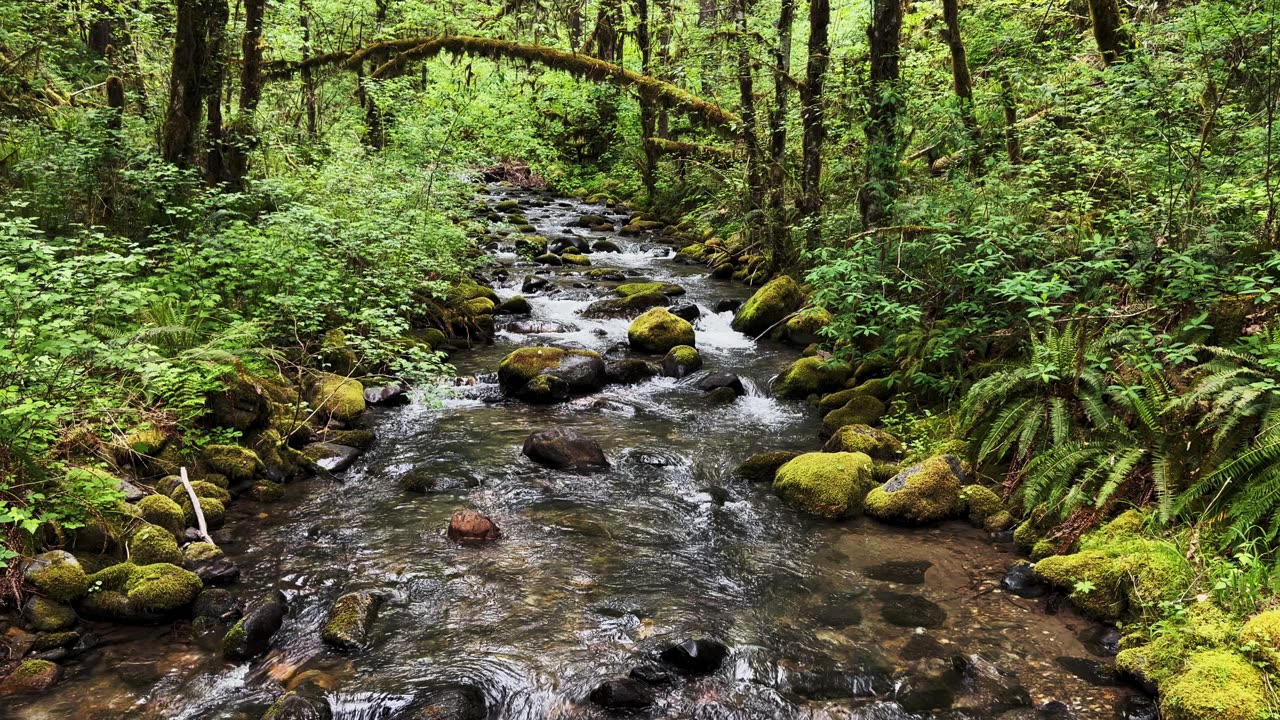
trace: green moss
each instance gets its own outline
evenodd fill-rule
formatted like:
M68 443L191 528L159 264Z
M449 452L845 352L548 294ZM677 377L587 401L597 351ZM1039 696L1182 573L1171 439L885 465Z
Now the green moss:
M210 499L217 500L225 506L230 502L231 496L226 489L217 484L201 480L190 483L197 497L203 500ZM185 486L180 484L172 490L170 497L176 502L180 502L185 499L189 499Z
M85 572L77 560L68 552L56 550L43 553L34 558L25 573L25 580L44 596L60 602L68 602L82 596L87 590L89 585Z
M669 296L683 295L686 289L675 284L656 282L638 282L621 284L614 289L619 296L628 297L643 293L659 293Z
M171 498L160 494L152 494L141 499L138 504L143 519L151 524L165 529L175 536L181 535L186 526L181 506Z
M528 347L519 349L509 354L500 362L498 371L499 381L504 387L518 388L542 373L559 367L567 351L559 348L549 347Z
M994 533L1006 531L1016 522L1012 514L1007 511L1001 511L987 517L982 524L983 529L990 533Z
M591 265L590 259L584 255L576 253L570 253L566 252L560 256L563 263L567 265L582 266L587 266Z
M493 209L500 212L510 212L519 210L520 206L519 202L515 200L510 199L501 201L493 206Z
M149 428L132 433L126 437L125 444L132 452L143 456L158 455L164 448L168 441L168 437L160 430L156 428Z
M177 564L181 562L182 554L171 532L163 528L152 525L147 525L131 533L127 545L130 560L136 564L143 565L148 565L156 563L166 563Z
M47 632L57 631L74 626L78 619L72 608L65 604L40 596L33 596L24 606L22 612L24 618L32 628L38 631Z
M499 304L493 311L498 314L517 315L523 315L531 313L532 309L528 300L522 295L516 295Z
M550 253L545 253L534 258L534 262L544 265L553 266L559 266L563 265L563 261L560 256Z
M978 485L967 485L961 489L961 498L965 503L970 521L975 525L981 527L989 517L1007 511L997 493L984 486Z
M825 415L844 406L851 400L861 394L853 389L846 389L823 395L819 401L818 406L820 414ZM808 358L817 358L819 355L806 353L803 357Z
M734 471L735 475L752 482L773 482L780 467L801 454L791 451L775 451L753 455L737 466Z
M677 256L689 259L695 262L704 262L707 255L707 249L705 245L701 243L693 243L678 251Z
M893 382L888 378L878 378L865 381L851 389L854 393L873 397L883 402L887 402L894 394Z
M208 471L223 475L233 480L244 481L251 479L260 465L260 460L252 450L236 445L208 445L201 453L201 461Z
M672 314L663 306L647 311L632 322L628 330L628 338L631 348L638 351L659 354L664 354L678 345L695 346L695 333L692 325L687 321Z
M738 310L732 322L733 329L751 336L759 336L800 307L803 302L803 296L798 285L789 276L782 276L765 284Z
M376 435L373 431L367 430L339 430L327 432L324 439L328 442L354 448L366 449L373 445L376 440Z
M309 397L310 404L322 414L341 421L351 420L363 413L366 407L363 395L363 386L358 381L327 373L316 373L312 379Z
M1160 708L1164 720L1257 720L1271 709L1266 677L1244 657L1228 650L1217 649L1197 652L1187 659L1184 670L1161 685Z
M664 357L662 363L664 375L677 378L684 377L702 368L703 362L701 355L695 348L685 345L680 345L671 349Z
M214 498L200 498L200 505L209 529L218 529L225 523L225 505L220 501ZM197 522L194 511L189 499L185 495L180 504L183 510L185 523L189 527L197 527Z
M822 394L842 387L851 370L847 364L818 357L804 357L796 361L784 371L775 386L775 392L779 397L803 399L813 394Z
M1031 547L1030 555L1032 560L1042 560L1053 555L1058 552L1058 546L1049 540L1037 540Z
M278 483L268 480L263 479L256 482L251 489L249 494L252 499L261 502L276 502L284 498L284 487Z
M150 564L133 567L124 586L124 592L130 601L153 612L166 612L184 607L192 603L202 587L199 577L188 571L170 564Z
M844 406L826 415L823 419L823 426L824 432L833 434L843 427L850 425L876 425L885 412L885 405L874 397L866 396L857 396L852 399Z
M32 659L24 661L0 681L0 697L37 694L46 690L56 684L61 674L61 670L58 665L46 660Z
M326 622L321 631L322 641L337 648L347 650L360 648L366 642L368 629L381 600L380 596L367 592L357 592L340 596L331 608Z
M1280 671L1280 610L1268 610L1252 617L1245 623L1240 633L1240 641L1252 656L1268 666L1274 671Z
M882 463L894 462L902 455L903 446L900 440L888 433L863 424L844 425L836 431L823 447L823 452L861 452Z
M49 632L41 634L32 645L33 652L42 652L59 648L70 647L80 640L81 634L75 631L65 631L61 632Z
M486 297L477 297L464 301L457 306L457 310L466 315L476 316L493 314L496 307L494 301Z
M420 341L428 344L432 349L437 350L448 344L447 337L444 332L437 328L426 328L416 332L416 335Z
M866 510L869 515L885 521L913 524L931 523L954 517L963 511L964 505L960 495L964 474L962 463L953 456L936 456L905 469L889 481L871 490L866 499Z
M820 337L821 331L832 322L832 314L824 308L811 308L797 313L784 324L784 333L787 339L798 344L807 344Z
M778 469L773 486L774 491L785 501L806 511L832 519L852 516L861 512L865 495L872 486L871 473L872 459L863 453L806 453L792 459Z
M594 318L629 317L651 308L667 306L669 300L664 294L654 292L636 294L628 297L607 299L594 302L583 311L583 317Z

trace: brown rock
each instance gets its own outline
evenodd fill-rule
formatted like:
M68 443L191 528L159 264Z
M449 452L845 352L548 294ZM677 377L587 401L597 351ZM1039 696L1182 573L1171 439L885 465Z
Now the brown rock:
M457 512L451 518L447 534L449 539L455 542L467 544L488 542L501 538L501 532L497 525L487 516L475 511L466 510Z

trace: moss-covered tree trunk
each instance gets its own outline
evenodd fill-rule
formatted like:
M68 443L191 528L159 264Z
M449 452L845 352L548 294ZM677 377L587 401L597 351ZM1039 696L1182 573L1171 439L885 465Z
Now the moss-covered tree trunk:
M1090 18L1095 39L1103 60L1106 65L1125 59L1134 47L1134 42L1130 29L1125 23L1117 0L1088 0Z
M236 120L230 131L225 154L227 181L234 187L241 187L249 169L249 155L255 143L254 116L261 98L263 86L262 62L263 58L262 34L266 0L245 0L245 26L241 41L240 90Z
M670 77L668 71L671 62L673 37L672 32L675 21L675 12L673 0L657 0L661 18L657 33L658 37L658 77L665 80ZM666 140L670 134L668 110L663 106L659 111L656 136Z
M879 226L889 213L891 204L897 193L900 144L899 131L899 118L901 111L899 60L902 14L900 0L874 0L872 21L868 28L870 56L870 70L867 91L868 115L865 126L866 143L864 181L859 194L860 211L865 227L870 228Z
M809 34L807 42L807 58L805 79L801 89L802 154L800 210L800 217L806 221L806 244L811 248L816 247L820 240L820 229L817 223L817 217L821 206L820 185L822 163L821 158L826 133L823 106L823 94L829 58L829 37L830 9L829 0L810 0L809 13Z
M760 162L760 142L757 134L756 111L754 89L753 66L750 54L751 39L747 22L749 11L748 0L734 0L734 23L737 34L735 40L737 65L736 72L739 91L740 114L742 121L741 136L744 148L750 209L754 211L763 207L763 199Z
M1000 97L1004 118L1004 132L1007 154L1010 163L1014 165L1020 164L1022 160L1020 140L1017 131L1018 114L1014 84L1006 71L1000 70L1001 93Z
M214 185L229 180L226 162L227 141L222 112L222 93L226 77L226 30L230 15L226 0L215 0L211 3L206 29L208 59L205 72L204 91L207 105L206 116L206 137L207 151L205 172L207 181Z
M315 81L311 70L308 66L301 72L302 88L302 97L305 110L307 137L313 140L317 137L318 130L318 118ZM300 23L303 34L302 54L304 62L311 56L311 43L310 22L304 1L300 18Z
M183 167L194 167L198 144L198 131L203 118L210 66L208 30L211 16L217 13L217 5L225 5L225 0L177 0L174 47L172 55L168 107L161 137L162 155L167 162Z
M642 96L639 100L640 109L641 137L644 154L642 177L648 199L652 203L656 196L656 173L660 155L653 143L647 141L656 135L656 113L653 101ZM643 75L652 76L652 46L649 4L648 0L635 0L634 7L637 22L636 27L636 37L641 56L641 64Z
M959 0L942 0L945 29L945 34L951 57L954 92L956 96L962 122L974 147L970 151L971 164L976 167L981 159L982 139L974 108L972 81L959 21Z
M787 132L787 115L789 107L791 88L792 27L794 23L795 0L781 0L776 28L778 40L774 50L774 103L769 116L770 144L769 192L770 223L773 248L772 263L775 269L788 265L792 260L794 254L791 239L785 199Z

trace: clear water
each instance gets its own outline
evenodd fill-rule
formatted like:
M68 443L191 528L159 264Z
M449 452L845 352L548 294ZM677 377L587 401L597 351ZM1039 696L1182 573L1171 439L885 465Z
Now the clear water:
M288 486L288 500L266 506L241 499L233 508L227 550L244 571L235 591L249 598L273 586L291 597L292 610L270 656L251 664L230 664L192 644L188 627L137 628L101 627L101 647L68 667L67 679L49 695L0 710L17 718L254 718L279 695L288 679L303 670L320 669L339 681L329 698L337 719L395 718L422 694L449 683L478 685L488 698L492 718L591 718L608 716L583 700L594 685L641 663L648 653L691 635L719 637L734 651L718 674L665 687L647 718L914 718L895 703L961 655L1009 674L1003 682L1024 687L1036 705L1061 701L1079 718L1115 718L1128 689L1092 686L1056 664L1057 657L1090 657L1077 635L1094 627L1068 611L1046 616L1036 602L1002 594L997 583L1014 556L962 522L926 529L893 528L862 519L834 524L799 514L769 492L732 477L732 467L753 453L774 449L816 450L819 422L810 408L768 396L769 379L798 355L796 349L749 339L729 328L730 315L710 313L717 299L747 297L751 291L653 253L654 243L577 230L624 244L626 253L592 255L593 263L683 285L704 313L695 326L706 369L742 374L751 392L731 405L711 406L688 380L656 379L549 408L502 401L491 376L502 356L521 344L568 343L614 353L625 340L627 321L582 319L577 312L618 283L595 283L571 268L554 270L562 293L531 296L535 319L572 325L568 332L535 336L501 332L492 346L457 353L453 359L464 385L441 402L370 411L367 421L381 439L340 481L314 480ZM575 428L599 440L614 465L606 472L579 474L548 470L523 459L519 447L529 432L557 425ZM324 648L317 634L335 597L356 589L388 592L367 651L346 656ZM945 609L948 620L938 629L899 627L881 617L887 591L921 596ZM486 547L455 547L442 534L452 512L479 508L501 525L505 539ZM989 689L954 678L954 709L925 716L953 718L1036 718L1025 710L995 711ZM494 189L526 201L525 214L551 238L580 213L608 210ZM414 467L473 481L474 489L422 496L401 491L397 479ZM923 585L876 580L872 568L886 561L928 562ZM515 266L498 292L515 295L531 267ZM932 658L913 659L922 635L936 641ZM502 264L516 262L508 247L494 254Z

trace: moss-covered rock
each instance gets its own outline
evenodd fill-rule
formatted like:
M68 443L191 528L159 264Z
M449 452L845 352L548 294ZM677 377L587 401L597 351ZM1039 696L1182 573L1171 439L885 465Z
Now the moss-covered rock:
M606 379L605 363L600 354L589 350L568 350L551 347L528 347L515 350L499 363L498 380L504 394L530 402L555 402L567 400L569 395L593 392L603 387Z
M818 403L818 407L819 413L823 416L846 405L850 400L862 394L854 389L845 389L822 395ZM817 358L821 356L815 354L813 355L807 354L802 357L811 358Z
M803 303L803 296L799 287L794 280L787 276L781 276L764 285L745 303L738 309L732 322L733 329L751 336L759 336L781 321L788 315L796 311Z
M203 500L209 499L216 500L225 505L230 502L231 496L228 490L218 484L203 480L199 480L191 483L192 489L197 497ZM179 484L171 492L170 496L176 503L189 498L185 485Z
M495 313L496 304L490 298L484 297L477 297L465 301L454 307L461 315L472 316L491 315Z
M147 456L158 455L167 445L169 438L161 429L153 427L138 430L128 435L125 439L125 445L131 452L141 456Z
M498 202L493 207L493 209L499 212L512 212L520 210L520 205L518 201L513 199L509 199Z
M797 313L786 322L783 327L783 336L789 343L800 346L805 346L823 341L822 330L832 322L832 314L824 308L811 308Z
M575 266L591 266L591 261L585 254L565 252L560 256L563 264Z
M901 458L904 448L900 440L887 432L862 424L840 426L823 446L823 452L858 452L866 454L876 461L882 463L892 463Z
M1280 610L1268 610L1254 616L1245 623L1240 633L1240 641L1253 657L1270 667L1274 671L1280 671Z
M358 650L367 643L369 630L382 599L381 595L373 592L363 591L343 595L337 599L329 612L327 620L321 631L322 640L330 646L343 650Z
M323 415L341 421L352 420L364 412L366 408L361 382L342 376L328 373L316 373L309 382L308 403Z
M1217 649L1198 652L1187 659L1184 670L1160 686L1160 707L1164 720L1257 720L1271 709L1269 688L1264 674L1243 656L1229 650Z
M68 605L40 596L31 596L22 607L22 617L32 629L43 632L53 632L60 631L73 626L77 623L78 619L73 609Z
M69 602L83 595L89 589L89 583L85 572L78 560L71 553L61 550L52 550L35 556L24 570L24 580L45 597L62 602Z
M183 555L171 531L157 526L148 524L135 530L130 534L127 545L130 560L137 565L148 565L156 563L180 564Z
M186 527L181 506L171 498L160 494L153 494L141 499L137 504L143 520L155 526L163 528L169 532L176 538L182 535Z
M646 292L625 297L600 300L592 303L581 312L584 318L629 318L634 317L652 308L667 306L671 302L668 297L659 292Z
M231 628L223 638L222 651L224 658L235 661L251 659L265 654L270 650L272 638L280 628L288 611L288 603L284 595L278 590L272 590L251 603L240 620Z
M964 502L970 522L979 527L983 527L987 519L994 515L1007 511L1003 502L995 492L984 486L975 484L964 486L961 491L961 498Z
M614 291L623 298L643 293L660 293L667 296L677 296L685 294L685 289L681 286L676 284L656 282L635 282L618 285Z
M544 253L534 258L534 262L543 265L556 267L564 265L564 263L560 256L552 253Z
M224 503L214 498L201 498L197 495L206 524L209 530L220 529L225 523L226 509ZM186 527L197 527L197 520L194 510L189 498L184 495L179 503L183 510Z
M935 456L903 470L886 483L871 490L866 499L866 513L887 522L913 524L928 524L958 516L965 509L959 493L966 477L962 462L953 456Z
M895 392L892 378L875 378L863 381L851 388L852 392L858 395L864 395L873 397L883 402L888 402Z
M693 243L677 251L677 256L691 261L700 263L705 261L708 254L708 248L702 243Z
M798 399L803 399L815 394L822 395L842 388L850 372L850 368L846 363L815 357L803 357L794 362L781 375L775 385L775 393L780 397Z
M783 500L808 512L832 519L852 516L861 512L864 498L873 484L871 477L872 459L863 453L806 453L792 459L778 469L772 488Z
M860 395L853 398L842 407L829 413L823 417L823 432L829 435L834 435L840 428L850 425L866 425L870 426L878 424L886 409L884 403L873 397Z
M94 573L87 578L94 589L79 602L80 611L92 617L121 622L157 622L170 618L192 604L202 587L200 579L195 574L171 564L137 565L133 563L120 563Z
M701 355L695 348L685 345L680 345L671 349L664 357L662 361L663 376L681 378L691 374L702 368L703 362Z
M532 309L528 300L522 295L516 295L500 303L494 310L494 314L503 315L525 315L531 313Z
M1002 511L987 517L982 523L982 528L989 533L998 533L1003 532L1014 526L1016 520L1010 512L1006 511Z
M670 313L666 308L658 307L647 311L632 322L628 330L628 340L632 349L642 352L664 354L679 345L691 346L695 345L695 333L693 327L689 322Z
M1163 683L1183 669L1186 659L1199 650L1223 647L1232 644L1237 635L1236 624L1228 615L1212 603L1207 601L1188 604L1185 614L1165 618L1161 631L1150 636L1140 632L1127 635L1122 639L1120 651L1115 660L1117 669L1149 685L1157 685Z
M0 697L31 695L39 694L46 691L56 685L61 676L61 668L52 662L38 659L31 659L22 662L0 681Z
M752 455L736 467L734 471L735 475L751 482L774 482L778 469L802 453L791 451L774 451Z

